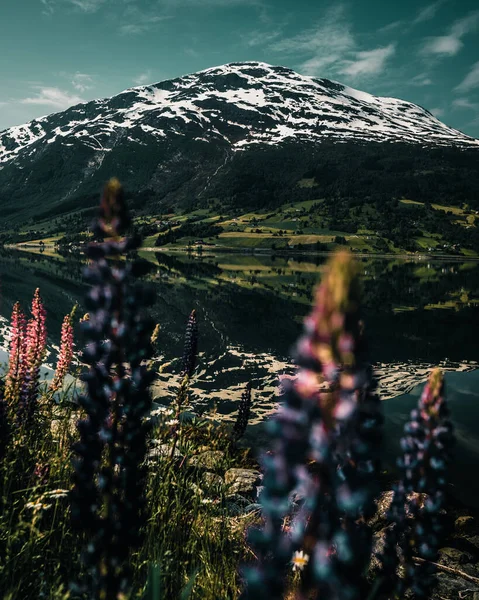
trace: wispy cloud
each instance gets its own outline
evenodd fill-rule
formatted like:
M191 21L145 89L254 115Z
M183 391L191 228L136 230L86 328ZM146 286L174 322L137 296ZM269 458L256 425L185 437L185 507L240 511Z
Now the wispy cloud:
M353 33L351 21L346 17L346 6L340 3L329 8L324 17L317 26L307 30L298 35L280 40L271 44L269 48L276 52L304 57L299 66L299 70L307 75L318 76L326 76L326 71L336 74L347 75L354 78L373 76L380 74L385 68L388 60L395 54L396 45L393 41L388 46L369 49L360 49Z
M470 71L460 84L455 88L455 91L462 92L467 92L471 90L479 87L479 61L472 66Z
M340 70L340 73L356 77L364 75L376 75L382 73L385 68L387 60L395 54L396 48L394 43L392 43L387 46L365 51L357 51L355 60L347 61L349 64Z
M156 28L158 24L166 20L173 18L172 15L158 14L157 6L146 10L135 4L129 4L123 12L122 14L121 23L118 30L121 35L138 35L147 32Z
M426 40L423 44L421 51L423 55L433 55L454 56L461 50L464 44L462 40L466 35L475 31L479 25L479 10L472 12L465 17L454 22L450 29L448 34L441 36L431 37Z
M160 0L159 5L163 7L173 8L190 7L197 7L201 8L208 7L212 7L225 8L237 6L255 6L261 9L265 9L265 4L263 0Z
M477 102L471 102L469 99L465 98L458 98L454 100L453 99L452 106L453 108L458 109L469 109L475 111L479 111L479 103Z
M110 0L40 0L44 7L43 14L52 15L59 6L68 6L73 7L84 13L95 13Z
M431 114L437 118L443 117L445 113L444 109L440 108L432 108L428 110Z
M409 84L414 86L421 87L431 85L433 82L430 77L427 73L422 73L413 77L409 82Z
M426 6L421 9L414 20L412 24L416 25L423 22L428 21L433 19L440 8L445 4L447 0L439 0Z
M147 83L151 82L152 77L152 73L151 70L146 70L148 71L143 72L133 79L133 82L137 85L143 85Z
M379 34L388 33L392 31L396 30L404 25L404 21L400 20L398 20L390 23L378 29L377 32Z
M280 53L305 57L299 68L307 75L320 75L323 68L343 62L347 53L355 50L356 44L352 31L352 26L345 18L345 6L339 3L330 8L318 25L295 36L277 41L270 45L271 50Z
M57 88L44 87L39 90L36 96L24 98L20 100L20 104L37 105L47 106L60 109L65 109L76 104L85 102L85 100L78 96Z
M272 31L267 31L255 30L250 32L246 35L242 36L243 42L246 46L251 47L260 46L269 44L282 35L282 29L276 29Z
M44 8L43 7L42 13L46 15L50 15L53 14L54 10L54 6L55 4L54 0L40 0L40 1Z
M91 75L83 73L77 72L73 75L72 81L72 85L77 91L84 92L93 88L93 79Z
M108 0L68 0L69 3L76 7L83 12L89 13L93 13L98 11Z

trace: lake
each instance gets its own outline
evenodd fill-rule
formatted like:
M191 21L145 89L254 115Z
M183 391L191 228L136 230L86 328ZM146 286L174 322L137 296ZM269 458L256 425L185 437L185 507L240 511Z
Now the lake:
M192 309L196 309L199 323L199 364L192 388L192 404L199 414L216 404L218 418L233 422L241 393L248 380L252 382L254 401L247 439L253 444L262 439L261 426L277 405L277 375L294 372L290 351L302 328L302 319L309 311L314 286L319 279L326 256L285 258L254 254L198 255L144 251L139 256L152 264L152 273L146 278L157 294L151 313L161 326L158 362L165 366L154 388L154 396L158 402L167 404L173 399L178 379L185 324ZM371 358L378 378L381 397L387 401L388 426L400 435L399 417L412 398L416 399L431 367L439 365L454 374L455 413L468 423L462 430L462 445L470 445L479 457L475 435L479 428L479 419L471 408L479 400L479 385L469 385L479 356L479 263L463 260L381 258L359 257L364 283L364 314ZM80 304L79 318L85 311L83 307L85 290L82 278L83 261L77 256L59 256L17 251L3 251L0 257L0 345L5 351L8 338L8 325L13 304L19 300L25 312L30 305L34 289L39 286L47 312L50 354L47 360L53 367L60 334L62 319L76 301ZM469 390L462 401L461 390L463 385ZM467 399L468 411L461 409Z

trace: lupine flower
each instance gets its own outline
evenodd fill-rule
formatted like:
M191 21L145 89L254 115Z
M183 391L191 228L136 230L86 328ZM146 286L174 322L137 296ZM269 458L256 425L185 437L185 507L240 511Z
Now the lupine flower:
M77 306L75 305L70 314L65 316L62 325L60 350L57 362L56 370L52 381L50 385L50 390L54 392L58 390L62 385L70 367L73 357L74 338L73 325L73 321Z
M34 471L34 477L36 480L38 485L44 485L47 483L50 472L50 464L46 463L47 464L36 463Z
M109 237L108 241L90 243L86 251L92 262L84 273L93 286L86 298L91 317L81 324L88 340L83 356L90 366L90 371L82 377L87 386L87 393L78 400L88 417L78 423L81 440L72 447L77 456L74 465L74 486L71 493L71 509L73 524L90 535L90 541L83 555L90 575L90 595L112 600L127 592L131 578L129 558L130 549L140 546L145 521L146 439L151 425L146 418L151 408L151 397L148 387L154 377L143 364L152 354L150 340L154 323L140 312L154 301L153 296L133 283L134 278L143 273L137 263L129 264L118 260L112 264L106 259L140 247L141 241L138 237L121 238L130 224L121 186L117 180L112 180L105 186L99 217L93 228L96 238Z
M196 311L192 310L188 320L185 335L184 350L183 354L181 375L191 377L193 374L195 367L197 355L198 335L198 325L196 317Z
M10 429L8 415L8 407L7 403L4 398L2 393L0 391L0 461L5 455L8 444L10 435Z
M11 334L10 343L9 366L5 381L5 401L11 406L17 406L19 401L21 385L24 377L26 365L24 356L25 352L26 334L26 320L24 315L21 310L19 302L16 302L13 308L11 319Z
M373 513L378 461L379 426L382 421L379 398L375 395L370 366L365 362L363 328L359 316L359 295L358 272L349 253L339 252L330 261L326 274L316 292L316 301L312 312L305 320L305 334L298 343L296 354L300 372L294 380L282 379L283 401L277 414L266 426L273 440L273 455L264 454L260 459L264 469L263 490L260 498L265 524L263 531L251 531L248 538L260 555L260 565L244 570L246 582L245 598L262 596L271 600L283 598L285 567L295 551L300 549L311 558L304 570L300 595L302 600L310 590L319 591L321 598L356 599L364 592L363 574L368 561L371 536L367 527L356 521ZM282 521L290 509L290 495L296 487L304 492L305 502L292 524L292 535L284 535ZM315 474L311 475L305 465L308 459L314 460ZM321 390L325 381L329 384L327 392Z
M444 380L442 372L436 368L431 374L419 401L418 408L411 412L410 420L405 426L401 446L405 454L397 461L402 473L402 479L395 488L394 500L388 516L395 524L386 540L383 556L381 557L387 578L394 583L397 593L403 593L406 588L410 586L417 599L429 598L435 583L434 570L430 562L417 565L413 560L413 548L418 556L428 561L435 561L444 529L443 516L441 512L445 505L446 470L451 457L450 452L454 440L452 424L449 419L449 413L444 394ZM397 567L399 560L395 553L398 542L403 550L407 577L400 581L392 570ZM415 496L406 502L406 495L411 492L427 492L428 496L423 507L419 507ZM414 516L413 525L406 521L406 511Z
M35 291L31 308L32 316L29 320L26 327L26 337L23 357L25 361L24 373L22 373L23 378L21 386L18 410L18 421L21 426L26 427L30 423L35 411L38 393L38 389L40 373L40 369L46 353L47 332L46 327L46 312L42 302L39 287Z
M179 434L179 426L181 412L188 400L188 395L189 381L194 372L197 357L198 335L198 326L196 316L196 310L191 311L187 324L185 334L184 349L182 361L182 368L180 374L182 378L176 397L176 406L175 419L179 425L175 425L171 433L172 444L170 456L170 460L173 459Z
M248 383L245 390L242 395L239 405L238 414L236 421L234 425L232 434L234 440L239 440L243 436L247 426L249 418L252 399L251 392L251 385L252 384Z

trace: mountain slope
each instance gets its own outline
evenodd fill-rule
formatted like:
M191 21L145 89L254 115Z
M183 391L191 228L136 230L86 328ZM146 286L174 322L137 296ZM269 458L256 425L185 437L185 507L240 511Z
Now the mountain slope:
M289 69L255 62L228 64L157 84L133 88L111 98L97 100L0 132L0 203L4 217L14 223L20 218L62 214L93 205L98 189L105 179L115 174L144 197L145 202L191 203L211 195L224 194L226 186L249 177L257 164L264 170L273 169L272 179L287 157L296 156L289 168L301 180L301 170L310 171L325 161L316 153L327 150L337 156L351 156L351 150L359 145L363 155L376 147L381 156L386 145L402 148L401 157L435 155L450 164L450 156L475 156L479 148L479 141L445 125L423 108L403 100L376 97L328 80L302 76ZM273 191L265 179L257 186ZM433 157L425 170L439 162Z

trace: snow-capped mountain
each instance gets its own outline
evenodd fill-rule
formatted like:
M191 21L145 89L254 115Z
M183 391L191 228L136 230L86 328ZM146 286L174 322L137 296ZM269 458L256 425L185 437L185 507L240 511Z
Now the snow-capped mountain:
M289 69L258 62L228 64L160 83L131 88L111 98L96 100L0 132L0 201L6 215L18 210L18 202L11 197L24 198L27 203L34 197L48 200L49 207L91 194L110 175L117 174L124 179L133 178L136 189L150 189L170 197L179 186L190 182L183 194L198 195L213 184L216 175L238 156L256 149L277 148L285 144L319 145L324 142L357 144L378 143L400 143L425 148L479 149L479 141L445 125L423 108L403 100L373 96L329 80L303 76Z
M22 154L33 155L38 149L38 144L61 142L65 147L77 140L97 152L108 152L119 135L134 143L144 144L144 134L160 140L170 134L191 136L202 141L222 140L238 151L251 144L277 144L288 138L311 141L332 138L338 141L358 140L367 141L399 141L417 144L479 146L479 141L445 125L425 109L407 101L374 96L329 80L303 76L289 69L256 62L228 64L157 84L132 88L112 98L97 100L4 131L0 137L0 165Z

